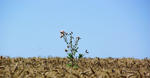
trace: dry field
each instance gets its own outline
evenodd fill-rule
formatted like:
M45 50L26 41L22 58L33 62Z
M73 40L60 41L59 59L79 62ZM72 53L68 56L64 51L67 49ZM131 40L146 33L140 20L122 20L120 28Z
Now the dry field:
M79 60L79 65L80 67L75 69L67 67L66 65L68 61L67 58L61 58L57 57L47 58L34 57L30 58L24 58L20 57L14 58L0 56L0 78L150 78L150 59L147 58L143 59L125 58L119 58L121 59L115 58L83 58Z

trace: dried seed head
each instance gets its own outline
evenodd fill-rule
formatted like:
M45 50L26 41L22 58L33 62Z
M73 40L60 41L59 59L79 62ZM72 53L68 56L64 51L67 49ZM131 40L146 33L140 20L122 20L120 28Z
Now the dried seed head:
M66 50L65 48L65 52L68 52L67 48Z
M59 32L62 34L64 34L65 33L63 29L62 31Z
M61 34L60 38L62 38L65 34L66 33L62 30L61 32L60 30L60 36Z
M85 50L85 53L89 53L88 50Z
M60 38L62 38L64 35L65 34L61 34Z
M80 37L76 37L78 41L79 40L82 39Z
M70 32L70 35L74 34L72 33L74 32Z

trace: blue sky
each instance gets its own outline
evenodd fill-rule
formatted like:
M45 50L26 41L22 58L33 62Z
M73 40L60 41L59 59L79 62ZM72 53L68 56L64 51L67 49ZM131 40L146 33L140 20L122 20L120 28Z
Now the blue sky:
M79 43L79 53L84 53L85 48L89 50L89 54L84 57L99 57L103 58L110 57L117 58L128 57L141 58L150 57L150 0L0 0L0 55L14 57L32 57L37 56L45 57L50 56L57 57L55 56L61 57L65 57L68 55L64 51L66 45L62 38L61 40L59 31L64 29L67 33L73 31L75 36L79 36L82 38Z

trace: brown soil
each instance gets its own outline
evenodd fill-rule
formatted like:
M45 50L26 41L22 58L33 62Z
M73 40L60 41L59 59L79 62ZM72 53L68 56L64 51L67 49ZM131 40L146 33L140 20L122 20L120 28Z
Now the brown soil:
M67 67L66 64L68 63L68 59L66 58L52 57L54 58L42 58L38 57L28 58L24 58L20 57L14 58L0 56L0 78L150 78L150 59L147 58L143 59L125 58L119 58L121 59L115 58L104 58L106 59L100 58L83 58L79 60L79 68L74 69L72 68Z

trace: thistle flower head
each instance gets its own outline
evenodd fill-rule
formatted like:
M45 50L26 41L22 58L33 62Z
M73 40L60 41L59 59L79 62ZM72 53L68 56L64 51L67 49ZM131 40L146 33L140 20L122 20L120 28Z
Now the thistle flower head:
M65 52L68 52L67 48L66 50L65 48Z
M61 34L60 38L62 38L64 35L65 34Z
M59 32L62 34L64 34L65 33L63 29L62 31Z
M61 32L60 30L60 36L61 34L60 38L62 38L65 34L66 33L62 30Z
M78 40L82 39L80 37L76 37L77 41Z
M72 33L74 32L70 32L70 35L74 34Z
M85 53L89 53L88 50L85 50Z

